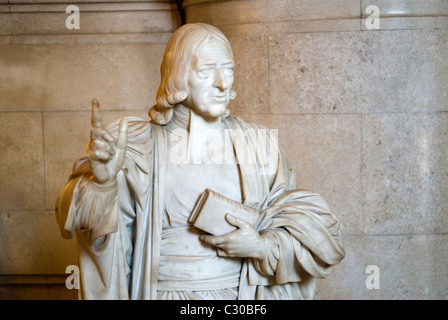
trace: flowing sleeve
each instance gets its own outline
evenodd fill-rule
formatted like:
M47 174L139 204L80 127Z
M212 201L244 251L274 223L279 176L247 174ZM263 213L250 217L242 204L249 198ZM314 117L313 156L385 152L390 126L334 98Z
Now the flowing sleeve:
M266 257L262 260L247 259L248 285L257 286L257 297L261 299L311 299L314 295L316 278L323 279L329 275L333 267L339 263L345 256L339 222L330 210L324 199L318 194L302 190L291 190L283 193L267 208L261 214L257 228L262 236L266 238L268 245Z
M88 146L86 145L75 162L72 173L67 182L60 191L55 204L56 219L60 227L61 235L65 238L70 238L78 231L87 231L91 233L91 243L99 237L117 231L118 217L118 211L129 221L135 216L135 194L141 190L146 182L141 178L150 172L148 156L152 152L151 125L143 119L128 116L128 141L125 159L122 169L118 172L116 181L109 185L99 185L94 180L86 154ZM107 127L111 134L116 137L118 133L119 119Z
M118 174L115 182L106 186L95 183L86 154L87 145L83 150L74 165L73 171L65 185L61 190L56 201L55 212L62 236L70 239L75 233L78 244L81 277L81 285L80 298L85 299L129 299L129 289L130 273L132 266L133 241L137 208L142 205L140 195L150 180L146 178L150 172L150 156L153 146L151 124L140 118L128 117L128 137L126 153L123 165ZM109 132L116 138L120 121L116 121L108 127Z
M91 232L91 243L102 235L117 231L117 204L118 184L116 180L113 184L105 186L96 184L89 173L86 173L81 175L71 178L61 190L56 201L56 219L60 227L61 235L66 239L72 238L75 232L87 231Z
M291 190L283 194L268 208L262 212L259 227L262 235L270 237L270 245L266 259L253 263L259 274L263 274L268 278L263 282L273 284L281 284L294 281L301 281L303 275L307 274L317 278L324 278L328 276L333 266L339 263L345 256L339 222L330 210L324 199L318 194L302 190Z
M76 232L83 232L89 243L91 245L102 236L116 232L118 227L118 206L119 190L122 199L126 198L131 201L130 192L124 178L122 170L117 175L117 179L112 183L108 185L99 184L94 181L86 155L87 147L86 145L74 165L74 169L67 182L60 191L55 204L55 210L56 220L59 225L61 234L66 239L72 238ZM130 209L128 205L126 209Z

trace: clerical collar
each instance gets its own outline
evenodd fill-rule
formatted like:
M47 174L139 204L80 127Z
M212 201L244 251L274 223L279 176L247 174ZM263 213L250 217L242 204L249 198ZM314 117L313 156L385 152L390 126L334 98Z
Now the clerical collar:
M191 112L189 108L183 105L179 104L180 105L175 106L173 112L173 116L172 121L175 128L179 128L187 130L189 129L190 117L190 112Z
M173 108L173 116L171 121L172 125L171 128L174 129L179 128L184 129L188 131L189 130L190 120L190 114L191 110L187 107L181 104L179 104L174 107ZM229 116L230 112L228 109L227 109L222 117L220 118L223 119Z
M201 164L214 162L210 158L215 148L221 148L223 144L223 125L222 121L229 113L228 111L221 117L217 121L209 122L202 117L193 112L186 106L180 104L174 107L172 120L165 128L173 134L174 134L183 141L184 141L186 148L184 156L186 156L185 163L194 164Z

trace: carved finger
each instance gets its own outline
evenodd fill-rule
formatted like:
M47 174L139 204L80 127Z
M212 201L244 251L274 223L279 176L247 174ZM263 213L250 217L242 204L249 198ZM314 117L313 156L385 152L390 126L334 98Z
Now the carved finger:
M112 157L109 153L103 150L96 150L89 153L88 158L95 161L107 161L111 159Z
M99 102L97 99L93 99L92 102L91 121L91 126L94 127L101 127L103 126L102 121L102 119L100 111Z
M231 257L233 256L224 250L220 248L217 248L216 251L217 251L217 255L221 257Z
M228 213L225 217L226 217L227 222L233 226L235 226L241 229L246 228L250 228L251 226L250 224Z
M225 242L223 236L217 236L205 235L201 235L199 239L209 244L216 246L221 246Z
M109 132L103 127L92 127L91 132L91 140L99 138L104 140L105 141L110 142L114 142L115 140Z
M116 154L116 152L112 146L108 143L104 141L96 139L92 142L91 149L94 151L99 150L103 150L107 152L112 156Z
M127 120L125 119L124 119L120 121L119 131L116 143L117 148L121 149L125 149L127 144L128 124Z

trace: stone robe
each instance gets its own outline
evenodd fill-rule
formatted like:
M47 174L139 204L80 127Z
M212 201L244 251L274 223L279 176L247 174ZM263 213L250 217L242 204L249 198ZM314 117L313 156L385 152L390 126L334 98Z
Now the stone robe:
M162 234L162 223L165 207L166 173L169 159L168 151L169 133L165 126L160 126L140 118L128 117L128 139L125 160L114 184L107 186L99 185L94 182L86 155L87 145L76 161L68 182L61 190L56 203L56 215L63 237L70 238L75 234L78 242L81 279L80 299L156 299ZM232 138L233 149L238 163L243 203L258 210L261 214L255 228L268 240L269 246L266 258L262 261L249 258L243 260L238 289L238 299L312 299L314 294L316 279L328 276L333 266L339 263L345 255L338 221L323 198L315 193L296 189L294 174L281 149L269 144L272 138L267 129L232 116L222 118L224 129L243 132L243 138ZM116 137L118 130L119 120L108 127L109 131ZM268 144L260 143L260 138ZM265 152L268 145L270 152Z

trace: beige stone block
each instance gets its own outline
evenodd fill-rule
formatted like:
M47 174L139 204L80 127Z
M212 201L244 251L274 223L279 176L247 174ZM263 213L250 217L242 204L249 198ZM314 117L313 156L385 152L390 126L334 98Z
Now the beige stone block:
M314 109L316 112L329 113L358 113L362 111L365 87L369 87L368 76L361 67L371 59L364 52L367 45L363 39L363 35L359 32L330 32L328 33L317 33L313 35L313 47L314 62L315 66L313 70L314 77L312 80L313 89L312 93L315 99Z
M167 43L169 40L172 33L168 32L163 32L161 33L134 33L128 34L124 33L114 34L72 34L22 35L14 35L0 38L0 44L19 45L53 45L57 44L66 45L103 44L132 44L136 43L145 44L152 44Z
M448 19L446 19L446 16L434 16L412 17L408 17L382 17L380 21L379 30L421 30L448 29ZM363 20L363 22L361 25L361 30L365 30L372 31L371 29L368 29L367 20Z
M78 290L68 290L64 284L46 284L16 284L12 285L8 284L0 285L0 297L3 300L78 300Z
M47 95L44 89L46 78L45 71L45 66L38 54L34 54L30 52L32 49L28 47L13 47L9 45L2 45L0 49L0 67L2 71L0 74L0 90L2 93L2 98L0 101L0 110L17 110L19 105L21 111L27 110L38 109L37 105L45 105Z
M6 45L10 44L11 40L11 37L9 36L0 36L0 46L5 45Z
M368 115L363 117L363 165L361 171L363 188L363 232L377 234L444 233L448 231L448 187L447 183L448 171L447 155L448 117L446 113L423 114L409 114Z
M0 36L10 35L12 32L12 25L11 18L10 14L5 12L1 10L1 6L0 8Z
M314 68L313 45L313 36L310 34L289 34L285 35L274 35L269 37L269 77L270 109L271 113L306 113L315 112L316 98L314 92Z
M328 33L314 34L315 76L315 94L317 101L316 109L320 112L407 112L412 111L419 112L440 110L446 108L446 91L445 87L447 62L442 61L443 41L437 42L437 34L442 39L446 39L446 33L441 33L431 30L417 30L411 31L401 30L399 31Z
M6 6L0 6L0 35L12 35L7 43L16 44L53 44L57 43L68 44L97 43L127 43L146 42L155 43L159 42L166 43L172 33L181 23L180 15L176 5L170 1L107 1L87 1L62 3L58 1L22 1L13 2ZM66 27L66 21L72 22L70 17L71 13L66 13L66 9L71 3L79 7L79 29L71 29Z
M176 5L170 0L136 0L131 2L124 0L83 0L79 1L73 0L66 1L63 3L57 0L10 0L9 4L11 12L50 12L65 11L65 9L68 5L73 4L79 7L81 12L84 11L129 11L158 10L167 10L176 8Z
M44 4L61 3L59 0L6 0L11 4ZM63 3L71 4L92 2L92 0L67 0ZM109 0L95 0L95 2L112 2ZM113 2L117 0L112 0L112 1ZM142 0L138 0L136 1L140 1Z
M425 300L443 300L448 298L447 293L448 273L445 266L448 262L447 247L447 235L383 236L345 236L344 241L347 255L345 259L336 267L327 279L318 281L315 299L367 300L406 300L410 299ZM379 289L367 289L366 284L367 277L372 273L366 273L366 268L371 265L379 266Z
M343 234L356 234L361 232L361 218L362 214L361 201L361 176L360 172L361 166L361 115L316 115L316 151L317 155L316 160L317 171L316 178L316 190L325 198L333 212L340 221Z
M240 113L256 113L269 111L268 71L267 38L262 36L255 37L230 37L229 40L231 44L234 55L235 65L235 73L234 88L237 94L236 99L231 102L228 108L232 111L236 111Z
M19 105L22 110L89 110L91 98L96 97L101 101L103 109L110 110L122 109L145 110L155 103L155 96L160 80L160 65L166 44L88 44L78 45L22 46L18 45L4 46L0 47L0 64L3 71L0 77L0 90L4 93L0 102L0 110L14 110Z
M440 103L438 93L440 84L435 77L439 63L434 59L437 51L435 32L431 30L416 30L408 31L404 30L392 32L387 31L381 32L362 32L364 40L363 53L366 59L361 68L365 80L362 93L365 100L364 111L369 112L385 112L436 111Z
M42 116L40 113L14 112L0 112L0 165L1 169L0 174L0 210L11 210L44 209L44 204L43 200L44 194L43 190L44 180Z
M16 4L59 4L62 2L59 0L0 0L0 4L3 1L7 2L5 3ZM63 4L82 4L103 3L126 3L126 0L93 0L65 0ZM171 0L133 0L132 3L159 3L168 4L172 2Z
M328 19L324 20L298 20L286 21L264 22L245 24L240 24L220 25L219 27L226 35L235 36L273 35L277 34L296 33L327 32L356 31L361 30L360 22L359 19Z
M11 12L12 34L59 34L63 33L67 34L116 33L163 32L172 32L180 23L180 17L172 12L172 10L136 11L106 11L108 8L98 8L99 11L94 12L84 11L81 6L79 18L80 24L79 29L68 29L66 26L66 19L71 15L65 12L65 6L60 6L60 10L53 12Z
M434 90L436 103L435 107L437 111L448 111L448 62L446 58L446 52L448 52L448 28L441 30L435 30L434 32L436 40L435 41L435 47L433 52L434 66L434 72L433 77L436 88Z
M419 112L447 110L448 92L445 87L448 75L448 65L444 59L448 34L445 30L402 30L398 31L364 32L334 32L306 34L270 35L269 63L270 109L276 113L302 113L306 112L329 113L406 112L410 111Z
M283 149L290 164L295 172L297 188L308 190L319 192L316 188L315 178L316 174L316 133L315 120L313 115L280 115L258 114L242 114L240 118L265 126L270 129L277 130L280 147Z
M374 0L376 1L368 0L362 0L361 8L362 8L363 17L369 16L370 14L366 12L366 8L371 5L376 5L380 10L380 16L423 16L448 15L448 4L446 1L432 0L419 1L399 0Z
M77 157L90 138L90 111L82 111L78 112L48 112L44 114L45 150L45 185L46 189L45 198L46 209L54 209L56 199L60 190L66 182L72 171L73 165ZM146 110L142 111L136 111L129 110L125 111L102 111L103 124L106 125L125 116L139 116L149 120Z
M279 0L273 1L267 0L245 1L217 1L187 0L182 4L186 11L186 21L193 22L201 21L217 25L224 25L237 24L278 21L299 20L313 20L341 18L360 18L360 2L356 0L335 0L330 2L322 0Z
M66 240L62 238L52 210L46 211L10 211L2 210L0 213L0 236L2 247L0 254L0 274L64 274L67 266L77 264L76 240Z
M86 111L73 112L47 112L44 114L45 168L45 174L46 186L45 201L47 209L54 209L56 200L59 190L63 187L72 171L73 165L78 155L90 137L90 112Z

